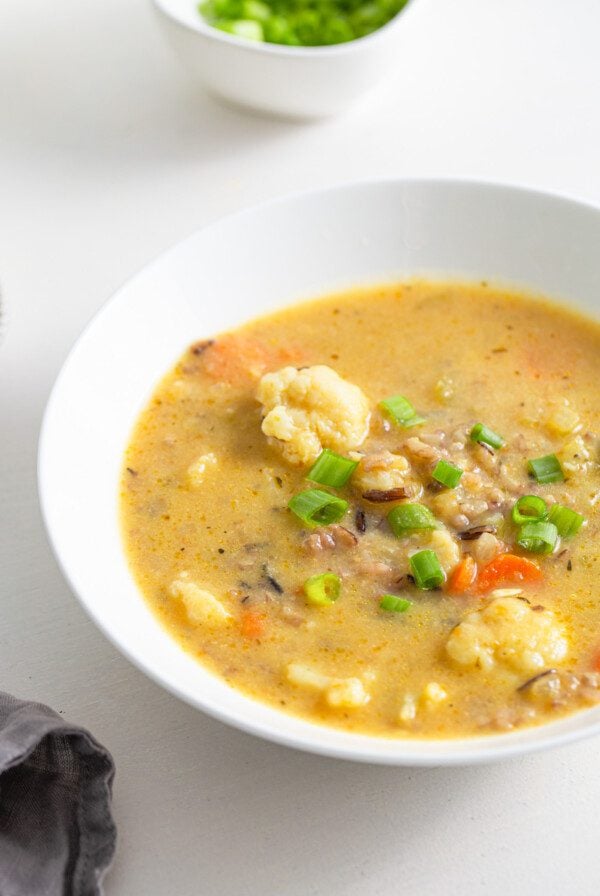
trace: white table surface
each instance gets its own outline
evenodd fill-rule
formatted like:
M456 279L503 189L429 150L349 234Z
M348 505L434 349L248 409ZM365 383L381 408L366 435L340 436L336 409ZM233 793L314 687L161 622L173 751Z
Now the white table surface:
M37 435L44 403L65 354L87 320L121 282L161 250L219 215L279 194L371 175L455 175L524 183L600 201L600 1L589 0L431 0L422 21L420 42L407 51L401 69L374 96L339 120L307 125L270 120L235 111L194 92L159 33L147 0L0 0L0 283L4 306L0 355L0 687L23 697L41 699L90 729L114 752L118 770L113 803L119 830L118 856L106 885L107 896L356 896L500 894L597 894L600 884L598 738L554 752L488 767L426 771L368 767L304 755L253 739L206 717L159 689L121 657L88 620L62 579L47 545L38 510L35 475Z

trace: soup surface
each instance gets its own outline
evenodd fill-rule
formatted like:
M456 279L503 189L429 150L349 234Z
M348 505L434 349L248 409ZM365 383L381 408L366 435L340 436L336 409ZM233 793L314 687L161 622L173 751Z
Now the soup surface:
M541 300L480 285L411 282L325 298L287 309L215 338L193 344L159 386L136 425L124 465L121 493L123 533L133 572L151 608L182 646L233 686L258 699L317 722L379 736L446 737L510 729L546 721L600 701L600 604L597 592L600 485L599 438L600 327L589 320Z

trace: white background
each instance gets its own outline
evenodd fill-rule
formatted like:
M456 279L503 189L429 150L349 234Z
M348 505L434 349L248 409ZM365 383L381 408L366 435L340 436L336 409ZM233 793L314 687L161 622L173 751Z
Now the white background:
M0 687L22 697L40 699L91 729L115 755L118 770L114 806L119 832L118 858L106 886L108 896L360 896L500 894L596 894L600 887L600 766L597 739L548 754L476 769L417 771L359 766L295 753L228 729L164 693L121 658L85 616L61 578L45 541L38 511L35 478L36 443L43 405L65 354L87 320L123 280L168 245L224 213L279 194L361 177L385 175L455 175L524 183L600 202L600 0L428 0L413 46L406 49L398 71L378 92L341 119L310 125L269 120L229 109L193 91L158 30L147 0L0 0L0 288L4 297L0 357Z

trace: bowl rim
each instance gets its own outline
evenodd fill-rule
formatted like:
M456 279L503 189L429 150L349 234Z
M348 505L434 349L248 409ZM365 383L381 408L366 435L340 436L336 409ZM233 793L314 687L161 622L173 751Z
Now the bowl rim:
M600 215L600 204L562 192L546 190L509 182L458 177L383 177L343 181L325 188L294 191L216 218L198 228L151 259L123 282L89 319L63 360L44 409L38 441L37 470L38 501L49 545L66 582L85 612L116 649L153 681L180 699L219 721L268 741L313 754L365 763L404 767L443 767L480 765L567 745L600 733L600 718L576 728L550 733L543 739L522 743L514 740L521 732L532 730L546 730L584 713L575 713L560 720L504 734L438 739L384 738L358 734L363 743L360 747L350 744L330 744L319 741L319 731L332 731L331 727L308 722L315 735L300 740L293 734L259 721L242 719L235 713L183 691L152 665L103 621L78 590L68 562L61 554L53 533L46 484L51 474L48 448L54 405L58 402L63 381L68 375L71 360L99 318L117 303L135 281L155 265L159 265L204 231L296 200L322 197L351 189L406 185L425 188L450 187L527 195L536 200L550 200ZM425 742L443 744L448 752L437 754L420 754L417 747ZM397 744L403 755L378 752L374 745L383 741ZM453 747L471 743L478 752L454 752ZM261 703L243 694L250 702Z
M376 42L397 28L399 24L416 6L420 7L427 0L408 0L405 6L386 23L369 34L343 43L314 46L294 46L244 39L215 28L205 21L198 11L198 21L189 21L174 10L168 0L152 0L156 9L166 17L188 31L198 33L211 40L237 47L250 53L267 55L285 58L312 58L347 55L360 46L361 48Z

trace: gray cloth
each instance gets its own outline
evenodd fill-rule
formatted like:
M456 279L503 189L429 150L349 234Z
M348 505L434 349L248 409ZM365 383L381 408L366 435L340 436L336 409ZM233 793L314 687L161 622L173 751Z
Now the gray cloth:
M84 729L66 722L51 709L41 704L24 702L0 691L0 896L98 896L102 891L102 879L114 855L116 832L110 809L114 765L110 754Z

